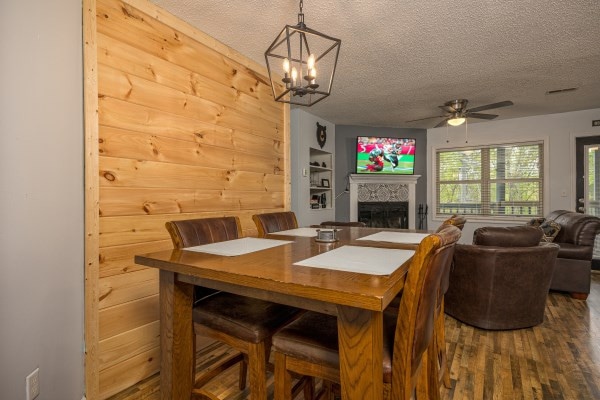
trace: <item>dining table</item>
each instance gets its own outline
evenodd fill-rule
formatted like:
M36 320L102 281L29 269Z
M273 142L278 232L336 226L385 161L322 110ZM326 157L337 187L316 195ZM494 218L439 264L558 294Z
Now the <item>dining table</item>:
M322 242L315 237L318 228L313 227L269 234L266 238L252 238L252 243L272 243L271 247L236 255L206 252L201 249L187 248L161 251L134 256L137 264L159 269L161 369L160 376L161 399L181 400L189 398L193 387L194 341L192 314L194 285L202 286L337 316L340 363L341 397L346 400L383 399L382 363L383 351L383 312L394 297L401 293L414 250L426 232L357 227L342 227L335 231L338 240ZM251 393L251 399L266 399L266 393ZM379 269L387 263L388 270Z

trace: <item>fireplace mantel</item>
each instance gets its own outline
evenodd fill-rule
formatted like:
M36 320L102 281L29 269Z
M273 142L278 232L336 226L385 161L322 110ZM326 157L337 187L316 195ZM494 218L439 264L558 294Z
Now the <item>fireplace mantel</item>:
M392 175L371 175L351 174L349 179L350 185L350 221L358 221L358 201L408 201L409 229L415 229L416 215L416 184L421 175L408 175L404 176ZM369 191L376 190L382 195L377 199L359 199L359 190L364 197L365 193L363 190Z

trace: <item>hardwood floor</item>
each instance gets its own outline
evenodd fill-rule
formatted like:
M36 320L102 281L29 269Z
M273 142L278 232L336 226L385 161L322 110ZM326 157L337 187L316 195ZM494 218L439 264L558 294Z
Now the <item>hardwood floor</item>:
M592 274L592 291L586 301L574 300L565 294L551 292L548 299L544 323L533 328L510 331L486 331L463 324L450 317L446 317L448 351L451 373L452 389L442 389L442 400L484 399L583 400L600 399L600 272L595 270ZM248 399L248 390L240 391L237 387L238 370L235 368L213 380L207 388L222 399L239 400ZM117 395L109 400L159 400L159 378L155 375ZM230 351L224 344L208 343L198 352L199 368L206 368L214 359L222 357ZM268 384L270 395L273 389L273 379L271 373Z

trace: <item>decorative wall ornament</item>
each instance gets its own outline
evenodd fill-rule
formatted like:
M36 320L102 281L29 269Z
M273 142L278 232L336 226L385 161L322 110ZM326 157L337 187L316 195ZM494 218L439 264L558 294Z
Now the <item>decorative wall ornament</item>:
M317 121L316 126L317 124L317 129L316 133L317 137L317 141L320 147L323 148L326 142L327 135L326 134L326 126L322 125L320 125Z

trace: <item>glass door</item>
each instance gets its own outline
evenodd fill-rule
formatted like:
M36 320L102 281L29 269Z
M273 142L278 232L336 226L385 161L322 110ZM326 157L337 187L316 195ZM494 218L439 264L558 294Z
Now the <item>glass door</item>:
M587 214L598 216L600 216L600 145L596 144L592 145L584 145L584 193L583 202L580 201L580 210Z

